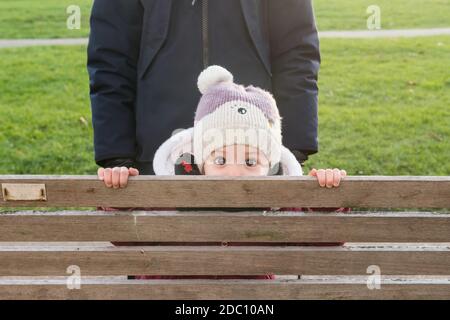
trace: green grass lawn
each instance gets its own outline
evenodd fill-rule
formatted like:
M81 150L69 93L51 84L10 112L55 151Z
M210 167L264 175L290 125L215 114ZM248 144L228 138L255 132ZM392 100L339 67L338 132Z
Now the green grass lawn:
M11 38L59 38L66 37L75 38L88 36L89 30L89 20L90 12L93 0L0 0L0 39ZM66 13L66 8L70 5L78 5L81 10L81 30L68 30L66 23L69 14Z
M0 89L0 143L0 173L91 173L95 173L95 167L92 162L93 153L91 121L88 93L88 78L86 68L86 47L41 47L0 50ZM87 125L82 122L81 117L87 121Z
M305 172L312 167L338 167L346 169L350 175L450 175L450 75L447 67L450 56L450 37L433 37L427 38L368 40L322 40L323 62L320 77L320 120L319 129L320 151L307 162ZM75 47L39 47L1 50L0 73L0 152L0 174L96 174L93 150L93 137L88 92L88 80L85 64L85 46ZM79 121L82 116L87 122Z
M313 0L319 30L336 30L367 29L367 19L369 15L366 12L367 7L371 5L378 5L381 10L381 29L388 29L450 27L450 0L349 0Z
M317 0L313 0L318 24L320 30L333 30L366 29L366 22L368 15L365 11L369 5L375 4L381 7L382 29L450 27L450 0ZM89 15L93 0L0 0L0 38L50 38L73 37L86 37L89 32ZM82 14L81 30L68 30L66 26L67 15L66 10L67 6L72 4L80 6Z
M309 166L346 168L351 174L374 175L450 175L450 74L447 69L450 59L450 37L433 37L433 38L366 40L322 40L323 60L320 76L320 100L319 131L320 151L318 155L313 157Z

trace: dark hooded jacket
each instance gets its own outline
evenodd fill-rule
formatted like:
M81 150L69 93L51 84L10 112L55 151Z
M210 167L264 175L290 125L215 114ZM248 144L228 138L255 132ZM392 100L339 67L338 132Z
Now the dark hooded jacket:
M234 74L236 82L246 85L255 85L273 93L283 120L283 144L297 155L302 163L308 154L318 152L317 129L317 77L320 63L319 44L311 0L95 0L92 11L87 65L90 78L90 92L94 133L95 160L101 167L123 166L136 166L142 174L153 174L152 161L156 149L177 129L190 127L200 95L196 87L196 77L206 66L215 64L223 66Z

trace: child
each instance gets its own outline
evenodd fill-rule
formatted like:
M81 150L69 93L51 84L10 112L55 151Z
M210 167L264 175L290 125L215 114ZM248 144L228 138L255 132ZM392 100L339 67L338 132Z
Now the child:
M233 83L233 76L225 69L219 66L210 66L199 75L198 85L202 95L196 113L193 127L176 133L160 146L154 157L153 164L155 175L197 175L201 174L210 175L248 175L252 176L265 175L282 175L299 176L303 175L302 168L291 152L281 144L281 120L275 101L270 93L261 89L251 86L245 87ZM126 187L129 176L135 176L140 173L136 168L117 167L112 169L99 168L98 173L100 179L104 181L106 186L115 188ZM346 176L345 170L333 169L312 169L308 175L317 177L320 187L338 187L342 178ZM243 141L247 144L238 144L237 141ZM232 141L227 143L231 136Z
M176 133L160 146L154 156L153 167L156 175L203 175L226 176L255 176L278 175L302 176L302 168L292 153L282 145L281 118L273 96L268 92L252 86L245 87L234 83L232 74L220 66L210 66L199 75L198 86L202 96L197 108L193 127ZM98 174L100 179L104 181L106 186L116 188L125 187L129 176L135 176L140 173L134 168L116 168L110 169L99 168ZM340 182L346 175L345 170L333 169L320 170L312 169L308 175L316 177L320 186L330 188L339 186ZM273 275L246 277L255 279L268 278L273 280ZM349 211L348 208L333 208L334 211ZM281 208L291 210L305 210L302 208ZM151 276L151 278L161 278L161 276ZM237 276L231 276L235 278L244 278ZM240 245L237 243L228 245Z

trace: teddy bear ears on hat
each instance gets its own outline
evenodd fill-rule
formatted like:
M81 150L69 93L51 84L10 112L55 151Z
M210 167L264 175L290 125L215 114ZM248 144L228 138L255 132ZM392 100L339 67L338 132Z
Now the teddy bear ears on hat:
M198 78L198 83L197 83L200 93L205 94L209 88L219 83L225 82L226 83L233 83L233 75L226 69L220 66L216 65L212 65L206 69L201 72Z

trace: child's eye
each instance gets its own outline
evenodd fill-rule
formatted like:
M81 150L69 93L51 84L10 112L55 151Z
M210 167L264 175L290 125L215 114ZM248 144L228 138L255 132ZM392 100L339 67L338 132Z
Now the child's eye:
M253 167L257 165L257 160L252 158L250 158L246 160L246 165L250 167Z
M216 157L214 160L214 164L219 165L225 165L225 161L226 162L224 157L220 156Z

